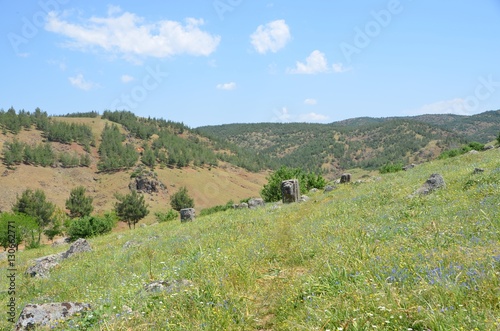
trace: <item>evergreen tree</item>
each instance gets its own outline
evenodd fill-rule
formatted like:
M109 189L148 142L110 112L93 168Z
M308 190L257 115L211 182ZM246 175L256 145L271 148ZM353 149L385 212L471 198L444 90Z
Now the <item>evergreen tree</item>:
M10 143L6 142L4 146L4 157L3 159L5 164L9 167L21 164L23 160L25 144L21 142L20 142L16 139L15 139Z
M31 189L27 189L22 193L21 197L18 196L16 202L12 208L13 212L25 214L32 217L36 220L39 229L38 236L38 245L41 238L41 234L44 228L46 228L51 222L51 218L53 213L55 209L55 205L48 201L46 199L45 193L41 190L37 190L33 192Z
M154 152L151 148L147 147L144 151L141 160L144 164L152 168L154 168L154 167L156 163L156 157Z
M171 206L173 210L180 211L181 209L188 208L194 208L194 201L189 195L186 187L181 187L180 190L171 196L170 201Z
M83 186L78 186L71 191L69 199L65 203L66 208L70 211L70 218L79 218L83 217L88 216L92 213L93 209L92 203L94 198L87 196L85 196L86 190Z
M143 196L139 194L135 191L130 192L132 193L126 195L116 194L116 198L120 201L115 204L115 211L117 216L123 221L127 222L130 229L133 223L135 229L135 224L148 215L149 212L145 203Z

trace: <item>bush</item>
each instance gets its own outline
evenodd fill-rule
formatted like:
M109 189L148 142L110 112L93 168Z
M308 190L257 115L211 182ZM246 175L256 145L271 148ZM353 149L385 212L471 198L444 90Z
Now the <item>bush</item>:
M200 216L204 216L212 214L219 212L222 212L232 208L233 204L234 204L233 200L229 200L225 205L220 205L208 208L202 209L200 213ZM244 199L247 201L243 201L247 203L250 198L248 199Z
M389 173L393 173L398 172L403 170L403 164L401 163L397 163L395 164L391 162L383 166L379 169L379 172L382 174Z
M160 223L174 220L178 219L179 215L178 212L172 209L170 209L170 210L164 213L160 212L156 212L155 214L156 220Z
M301 193L305 193L313 188L322 189L326 185L326 181L321 175L312 173L306 173L300 168L291 168L283 166L268 177L268 183L264 185L263 189L261 191L261 195L266 202L273 202L281 200L281 182L290 179L298 179Z
M189 195L186 187L181 187L181 189L177 192L171 196L170 201L171 206L174 210L179 211L182 209L187 208L194 208L194 201Z
M132 191L130 194L124 195L117 194L115 197L120 201L115 204L115 211L117 216L123 221L127 222L130 229L133 223L135 229L135 224L137 223L143 218L148 215L149 211L142 195L138 194L136 191Z
M105 234L111 232L116 223L116 219L114 218L112 214L106 214L102 217L96 216L88 216L77 219L72 220L69 225L68 234L71 241L76 240L80 238L86 238Z
M17 250L18 245L24 241L26 246L29 248L36 242L36 238L38 234L38 225L36 221L33 217L24 214L6 213L0 213L0 245L6 249L12 244L15 245ZM14 238L9 238L9 232L12 231L16 234Z
M472 142L466 145L465 145L458 149L453 149L446 151L442 152L439 156L438 159L447 159L449 158L458 156L467 153L472 150L481 151L483 151L485 145L481 143L477 142Z

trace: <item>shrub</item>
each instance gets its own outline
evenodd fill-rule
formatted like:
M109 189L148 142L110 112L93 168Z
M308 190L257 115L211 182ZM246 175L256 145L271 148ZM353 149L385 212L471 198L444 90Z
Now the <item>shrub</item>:
M68 232L71 241L77 240L79 238L86 238L105 234L111 232L116 223L116 219L110 214L106 214L102 217L96 216L87 216L77 219L72 220L69 227Z
M398 172L403 170L403 164L401 163L397 163L395 164L391 162L383 166L379 169L379 172L382 174L389 173L393 173Z
M15 245L17 250L18 245L24 241L27 247L31 247L36 240L35 239L38 233L38 225L36 221L33 217L24 214L6 213L0 213L0 245L6 249L12 244ZM15 238L9 238L9 231L11 231L13 230L15 234Z
M171 206L174 210L179 211L182 209L187 208L194 208L194 201L189 195L186 187L181 187L180 190L171 196L170 201Z
M79 218L83 217L88 216L92 213L93 209L92 203L94 198L85 196L86 190L83 186L79 186L75 188L70 192L70 197L66 200L65 204L66 208L70 211L70 218Z
M326 181L321 175L312 173L306 173L300 168L291 168L283 166L271 174L268 178L268 183L264 185L263 189L261 191L261 195L266 202L273 202L281 200L281 182L290 179L298 179L301 193L305 193L313 188L323 189L326 184Z
M134 191L129 194L125 195L116 194L116 198L120 201L115 204L115 211L117 216L123 221L127 222L130 229L133 223L135 229L135 224L137 223L143 218L148 215L149 212L145 203L143 196Z
M212 214L219 212L222 212L232 208L233 204L234 204L233 200L229 200L225 205L220 205L208 208L202 209L200 213L200 216L204 216ZM248 202L248 200L250 199L244 199L247 200L243 202L249 203Z
M156 220L160 223L174 220L178 218L179 216L178 212L172 209L171 209L168 211L163 213L161 212L156 212L155 214Z

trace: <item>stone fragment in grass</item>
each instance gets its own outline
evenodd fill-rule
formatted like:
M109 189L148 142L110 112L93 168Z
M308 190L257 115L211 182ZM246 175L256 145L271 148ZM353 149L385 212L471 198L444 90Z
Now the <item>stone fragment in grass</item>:
M485 171L484 169L480 168L475 168L473 173L475 174L482 173Z
M263 199L261 198L253 198L248 201L248 206L251 210L252 209L259 207L263 207L265 204Z
M324 193L330 192L334 190L334 187L330 185L327 185L324 189Z
M439 174L435 173L436 174L432 174L422 187L417 190L414 195L425 195L429 194L435 190L439 188L443 188L447 186L446 185L443 177Z
M292 179L288 180L282 181L281 185L282 201L284 203L291 203L298 202L300 197L300 192L299 183L297 179Z
M176 293L180 292L185 289L193 286L193 284L190 280L182 279L181 280L165 281L166 280L154 281L149 283L144 286L144 290L149 293L161 292L172 293Z
M180 210L180 218L181 222L185 222L192 221L195 219L195 209L193 208L185 208Z
M351 182L351 177L353 176L349 173L345 173L341 175L340 182L342 184Z
M63 253L58 253L60 254L55 254L35 259L35 264L27 269L26 274L30 275L31 277L35 277L44 278L48 277L50 270L60 264L58 263L63 260Z
M65 259L75 254L92 251L92 249L90 245L86 239L80 238L79 239L75 241L65 253L63 253L63 258Z
M90 304L84 303L63 302L63 303L30 304L27 304L23 309L16 323L15 328L16 331L32 330L38 327L47 327L54 326L57 322L68 318L78 313L89 311L91 308Z

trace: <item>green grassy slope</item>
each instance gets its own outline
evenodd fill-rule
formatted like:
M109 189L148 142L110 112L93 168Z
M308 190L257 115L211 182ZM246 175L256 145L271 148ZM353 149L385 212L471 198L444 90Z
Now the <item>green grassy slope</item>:
M23 274L31 259L68 249L47 247L18 253L17 296L18 313L26 303L73 301L88 302L96 309L92 315L82 316L55 328L63 330L336 330L499 330L500 323L500 149L495 149L474 155L468 154L456 158L423 164L407 172L385 175L365 183L340 186L332 192L310 194L311 200L302 204L268 206L257 210L234 210L199 218L195 222L182 224L176 221L92 239L93 252L68 259L52 272L49 279L30 279ZM150 280L150 271L154 279L176 280L189 279L195 285L178 293L146 295L139 291ZM433 173L442 173L448 187L427 196L408 198ZM0 277L0 289L7 289L7 277ZM137 241L138 247L123 248L129 240ZM0 326L7 330L10 326L2 314ZM8 297L5 291L0 293L0 300L5 303ZM472 174L475 167L484 168L484 173ZM0 265L5 275L6 260Z

